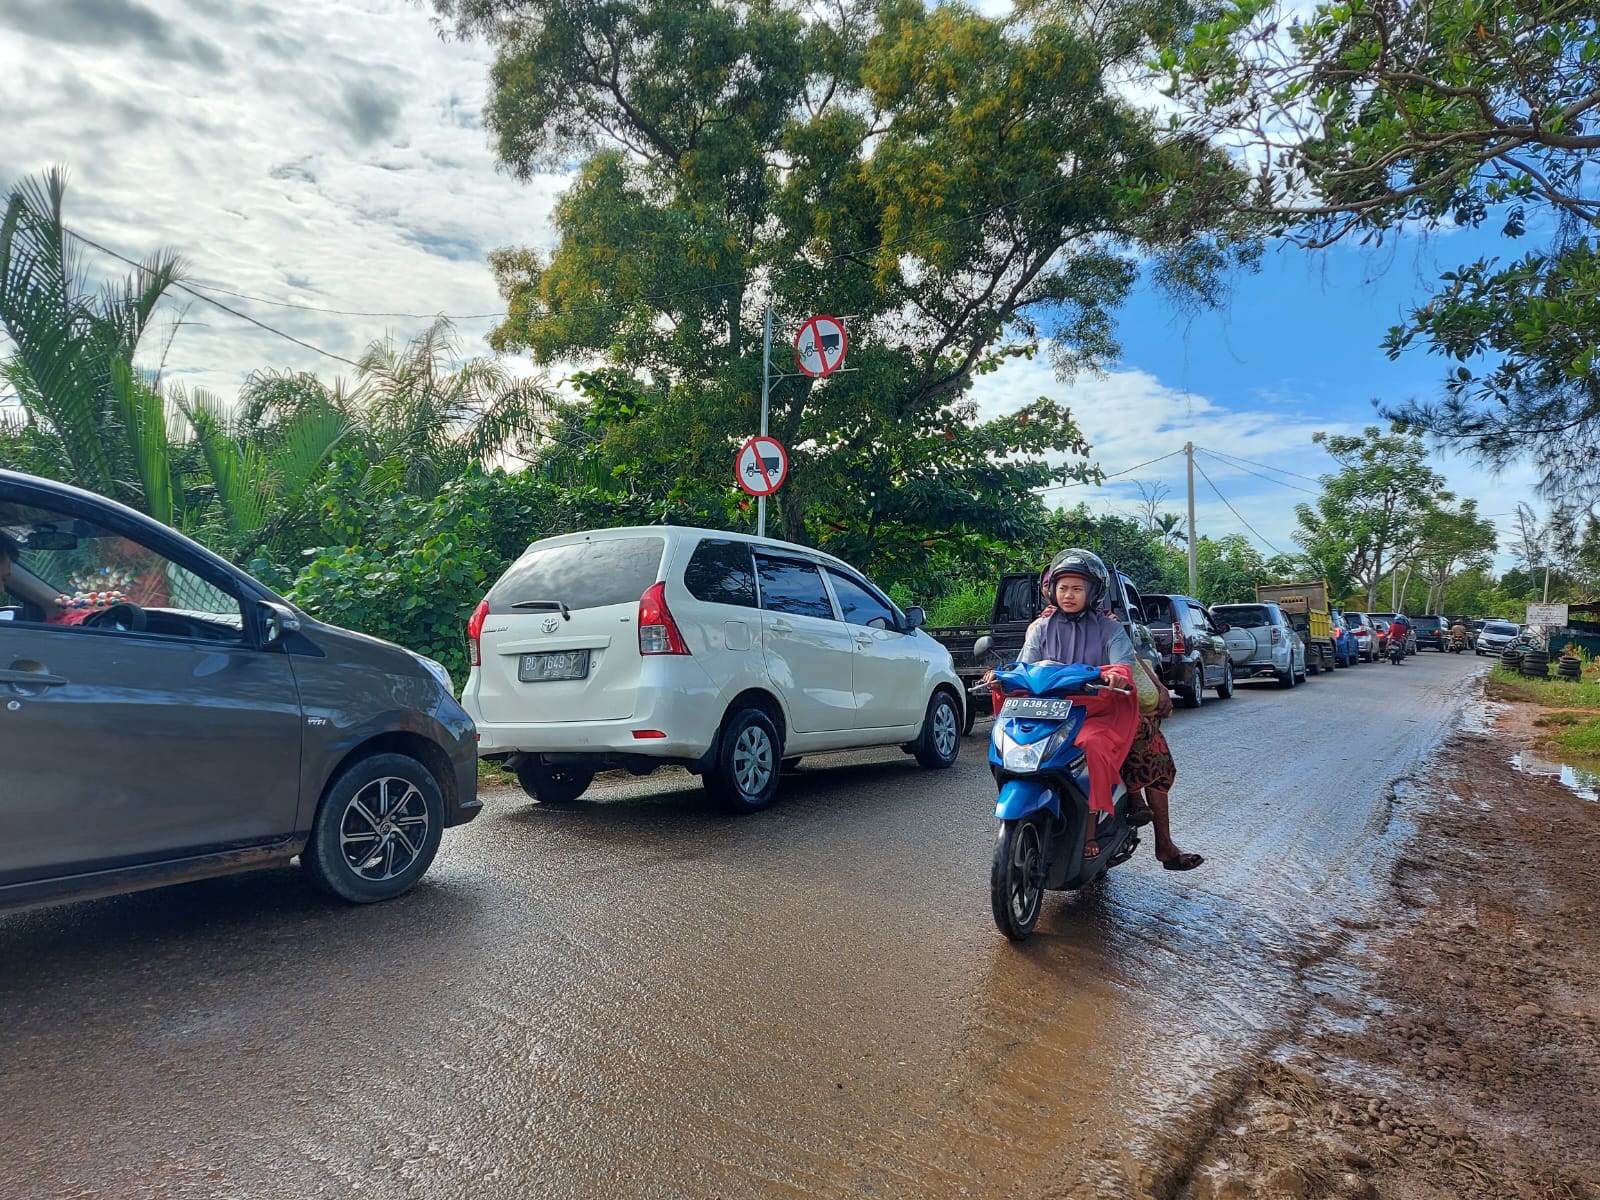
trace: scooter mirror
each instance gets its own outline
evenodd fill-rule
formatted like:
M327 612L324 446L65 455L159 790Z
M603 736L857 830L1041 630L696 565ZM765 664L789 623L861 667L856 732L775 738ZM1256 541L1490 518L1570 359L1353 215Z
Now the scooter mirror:
M981 659L985 657L992 651L993 645L993 641L992 637L988 635L984 635L976 640L973 651L974 658Z

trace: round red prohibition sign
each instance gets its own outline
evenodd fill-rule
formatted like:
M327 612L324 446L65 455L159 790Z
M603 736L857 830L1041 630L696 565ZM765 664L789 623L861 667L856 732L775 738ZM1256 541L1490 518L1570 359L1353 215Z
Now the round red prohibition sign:
M772 437L757 436L751 438L742 445L736 458L736 483L751 496L761 497L768 496L777 491L787 477L788 458L784 447Z
M802 326L795 339L796 361L801 371L810 376L817 377L828 375L841 367L848 349L848 335L842 320L824 315L813 317Z

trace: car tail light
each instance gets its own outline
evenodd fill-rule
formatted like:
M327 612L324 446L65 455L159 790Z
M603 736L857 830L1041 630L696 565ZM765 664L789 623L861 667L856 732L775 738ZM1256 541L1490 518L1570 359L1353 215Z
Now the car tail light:
M632 737L637 740L646 740L663 739L667 736L663 731L655 730L636 730L632 732Z
M1272 626L1270 630L1270 639L1272 643L1279 643L1282 639L1282 632L1280 628Z
M1175 655L1182 655L1186 653L1186 645L1181 630L1174 625L1172 650Z
M486 598L478 604L467 624L467 635L469 643L469 665L473 667L481 666L480 640L482 629L489 612L489 608Z
M666 604L664 593L664 582L657 582L644 593L639 604L638 627L640 655L688 655L690 652Z

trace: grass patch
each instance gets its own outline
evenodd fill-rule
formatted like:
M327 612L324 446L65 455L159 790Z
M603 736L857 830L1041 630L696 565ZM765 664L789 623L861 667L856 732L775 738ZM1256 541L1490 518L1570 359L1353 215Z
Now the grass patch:
M1550 739L1552 743L1572 752L1592 759L1600 757L1600 719L1592 719L1574 726Z
M1530 702L1544 707L1568 709L1592 709L1600 712L1600 680L1588 679L1575 683L1570 683L1556 679L1534 680L1509 672L1497 666L1490 673L1486 682L1486 694L1493 699Z

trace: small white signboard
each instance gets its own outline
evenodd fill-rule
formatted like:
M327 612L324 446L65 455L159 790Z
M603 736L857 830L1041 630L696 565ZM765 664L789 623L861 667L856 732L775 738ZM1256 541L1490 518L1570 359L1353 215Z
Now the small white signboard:
M1569 614L1569 605L1563 604L1531 604L1527 605L1526 625L1547 628L1563 628L1568 624Z

